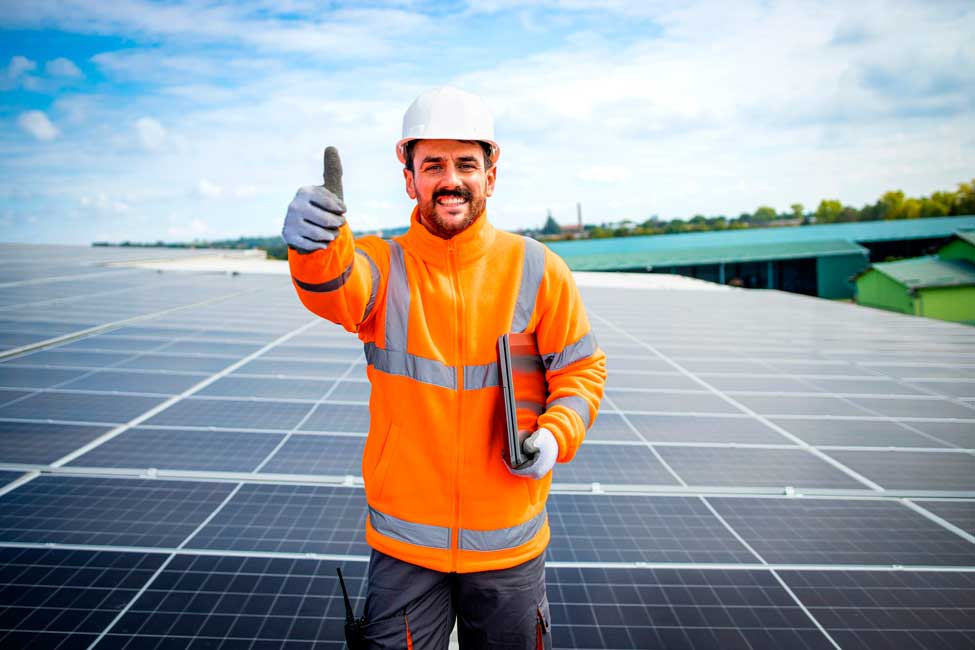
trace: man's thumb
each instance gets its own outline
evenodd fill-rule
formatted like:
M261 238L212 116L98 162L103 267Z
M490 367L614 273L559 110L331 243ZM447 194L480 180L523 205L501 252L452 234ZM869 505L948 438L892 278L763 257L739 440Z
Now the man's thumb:
M328 146L324 152L324 166L323 173L324 187L337 196L340 200L344 200L342 185L342 166L338 151L335 146Z

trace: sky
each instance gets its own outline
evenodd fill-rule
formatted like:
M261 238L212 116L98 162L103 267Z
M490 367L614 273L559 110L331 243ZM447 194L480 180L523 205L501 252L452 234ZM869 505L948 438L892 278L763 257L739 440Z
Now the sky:
M335 144L342 155L348 221L357 230L405 226L412 208L394 151L406 109L417 95L433 86L452 85L482 96L495 114L496 139L501 147L496 192L488 202L489 218L502 229L541 227L549 210L563 224L575 223L577 201L587 223L741 214L767 204L784 213L797 201L812 211L824 197L859 207L895 188L915 197L949 189L975 175L975 2L927 0L843 2L558 0L528 3L499 0L428 2L399 0L354 3L266 0L156 2L147 0L0 0L0 241L77 244L99 241L183 241L278 235L288 204L299 186L321 183L322 149Z

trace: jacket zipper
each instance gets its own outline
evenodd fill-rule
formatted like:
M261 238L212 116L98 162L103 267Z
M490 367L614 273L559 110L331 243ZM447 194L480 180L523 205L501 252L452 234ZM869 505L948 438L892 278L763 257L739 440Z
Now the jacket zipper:
M456 247L452 241L448 241L447 245L448 255L448 268L454 293L454 325L455 359L457 376L456 425L454 437L455 447L455 470L453 478L453 485L455 500L453 518L453 531L451 551L451 567L454 572L458 569L459 554L460 516L460 484L459 477L461 472L462 428L463 419L462 398L464 390L464 381L462 357L463 350L461 320L462 322L462 300L457 272Z

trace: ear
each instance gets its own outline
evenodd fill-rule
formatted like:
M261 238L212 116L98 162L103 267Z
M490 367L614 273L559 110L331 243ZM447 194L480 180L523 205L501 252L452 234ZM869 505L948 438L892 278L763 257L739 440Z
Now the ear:
M403 170L405 185L406 192L411 199L416 199L417 196L414 184L413 172L405 168Z
M497 170L497 166L495 163L486 173L486 185L485 196L488 197L492 196L494 190L496 178Z

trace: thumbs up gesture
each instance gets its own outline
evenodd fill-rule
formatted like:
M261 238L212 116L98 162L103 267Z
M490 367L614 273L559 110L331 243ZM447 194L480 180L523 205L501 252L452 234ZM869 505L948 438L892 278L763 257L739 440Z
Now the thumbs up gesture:
M342 167L337 148L329 146L325 150L324 155L323 186L309 186L301 187L288 207L282 231L282 237L289 247L303 254L326 248L338 235L339 229L346 221L343 215L347 211L343 201L342 178Z

